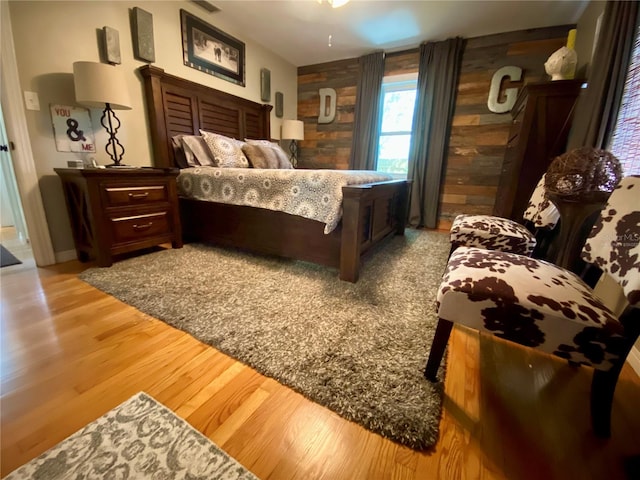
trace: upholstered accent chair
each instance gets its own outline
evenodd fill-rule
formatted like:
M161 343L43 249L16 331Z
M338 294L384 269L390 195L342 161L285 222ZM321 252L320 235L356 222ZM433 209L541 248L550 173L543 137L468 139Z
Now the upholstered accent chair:
M458 215L454 220L450 230L451 252L460 246L473 247L510 252L522 255L541 257L545 253L550 233L556 226L560 217L556 206L545 197L545 177L543 176L536 186L523 215L524 225L510 219L487 215Z
M582 251L582 256L589 268L589 274L581 278L569 271L547 262L516 254L471 247L460 247L451 255L437 295L439 321L425 370L425 377L434 382L453 324L457 323L529 347L553 354L576 364L594 368L591 392L591 409L593 430L599 436L608 437L610 433L611 406L618 377L627 356L640 333L640 201L640 176L624 177L613 192L592 229ZM610 275L620 286L627 300L626 308L619 317L594 294L593 289L602 274Z

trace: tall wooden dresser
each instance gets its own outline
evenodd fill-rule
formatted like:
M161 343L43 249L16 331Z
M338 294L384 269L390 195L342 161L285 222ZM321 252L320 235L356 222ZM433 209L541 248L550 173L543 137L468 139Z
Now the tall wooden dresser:
M571 125L573 111L584 80L561 80L526 84L522 89L511 112L513 119L501 172L493 213L495 215L521 221L529 199L536 185L554 158L565 152L568 135Z

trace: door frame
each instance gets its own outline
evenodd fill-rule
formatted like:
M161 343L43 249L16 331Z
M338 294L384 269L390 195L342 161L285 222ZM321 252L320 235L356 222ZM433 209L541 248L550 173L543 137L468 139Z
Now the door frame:
M22 98L22 94L19 79L9 8L9 2L0 1L0 28L2 37L0 41L1 50L0 55L2 83L1 96L2 107L5 117L5 126L8 138L12 140L15 146L11 151L11 156L31 246L36 265L45 266L56 263L56 261L39 186L39 180L33 156Z

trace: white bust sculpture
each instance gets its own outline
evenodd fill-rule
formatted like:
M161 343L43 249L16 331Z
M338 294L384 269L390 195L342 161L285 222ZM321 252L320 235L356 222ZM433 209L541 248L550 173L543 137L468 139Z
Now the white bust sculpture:
M552 81L559 80L570 79L574 78L577 62L577 55L575 50L563 46L552 54L544 64L546 73L550 75Z

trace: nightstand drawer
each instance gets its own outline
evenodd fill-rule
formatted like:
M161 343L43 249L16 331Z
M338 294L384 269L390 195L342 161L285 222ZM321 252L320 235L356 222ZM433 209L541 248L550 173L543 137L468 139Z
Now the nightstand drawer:
M169 214L166 210L162 212L156 212L149 214L121 217L110 218L111 227L113 235L113 242L116 244L121 243L134 242L147 237L152 237L165 234L169 234L171 231L169 218Z
M127 187L115 186L106 186L104 189L106 196L106 206L112 206L135 205L154 202L168 201L168 194L166 185L150 185L148 186L131 186Z

